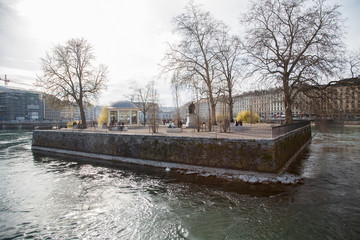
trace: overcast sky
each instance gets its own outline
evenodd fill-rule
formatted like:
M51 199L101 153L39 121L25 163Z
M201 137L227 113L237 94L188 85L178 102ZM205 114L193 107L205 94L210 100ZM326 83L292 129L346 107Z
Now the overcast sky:
M112 102L123 100L125 95L129 93L129 82L145 82L154 79L164 105L169 106L173 105L169 83L169 79L157 79L160 64L168 43L174 41L172 18L183 12L188 0L54 0L0 0L0 79L7 73L8 79L23 83L19 85L12 84L8 85L30 89L36 78L36 74L40 75L40 58L56 44L63 44L71 38L84 38L93 45L97 63L107 64L109 71L109 77L108 90L103 93L98 103L102 105L108 105ZM210 11L217 19L221 20L231 27L233 33L238 33L240 29L239 18L241 14L245 12L249 5L249 0L196 0L195 4L202 4L205 10ZM331 0L330 3L337 3L342 5L341 11L348 27L345 42L350 50L360 49L360 0ZM0 82L2 86L5 82Z

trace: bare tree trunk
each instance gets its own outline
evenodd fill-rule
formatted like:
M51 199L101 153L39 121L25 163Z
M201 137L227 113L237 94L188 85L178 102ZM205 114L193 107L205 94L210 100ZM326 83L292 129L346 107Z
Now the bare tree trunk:
M283 89L284 97L285 115L285 124L289 124L293 122L292 111L292 103L290 91L288 75L285 71L283 78Z
M211 86L208 87L209 94L209 98L211 110L211 116L210 121L211 119L211 124L215 125L216 123L216 103L214 98L213 95Z
M229 118L230 122L232 118L233 120L233 103L229 103Z
M208 100L208 131L211 131L212 130L211 115L211 107L209 97Z
M146 112L148 111L143 111L143 124L145 127L146 123Z
M232 118L233 120L233 107L234 101L232 97L232 88L231 91L229 87L229 99L228 103L229 109L229 118L230 122Z
M214 101L212 101L211 106L211 121L213 125L216 125L216 103L215 105Z
M291 102L289 94L284 94L284 98L285 112L285 124L288 124L293 123L292 111Z
M86 128L86 118L83 104L80 100L80 103L78 103L81 117L82 127L85 128Z

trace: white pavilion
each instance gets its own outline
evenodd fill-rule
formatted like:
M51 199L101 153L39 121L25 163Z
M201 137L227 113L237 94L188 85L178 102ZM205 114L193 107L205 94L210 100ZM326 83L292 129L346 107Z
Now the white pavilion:
M123 123L128 125L137 124L139 123L139 113L140 109L133 103L129 101L119 101L114 103L109 107L107 107L108 113L108 123Z

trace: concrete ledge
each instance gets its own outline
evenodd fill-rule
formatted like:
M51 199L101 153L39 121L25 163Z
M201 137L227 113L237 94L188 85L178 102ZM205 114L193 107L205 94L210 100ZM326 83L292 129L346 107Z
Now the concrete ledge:
M167 128L166 131L166 133L181 133L182 132L182 128Z
M231 131L235 132L239 132L244 130L248 127L242 126L230 126Z
M128 131L128 128L124 126L116 126L112 127L109 127L109 131Z

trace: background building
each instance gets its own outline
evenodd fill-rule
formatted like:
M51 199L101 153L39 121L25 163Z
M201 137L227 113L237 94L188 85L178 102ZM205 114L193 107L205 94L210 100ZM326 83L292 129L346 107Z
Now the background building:
M78 106L70 106L59 108L52 107L43 94L37 92L25 90L11 88L0 86L0 121L40 121L44 120L49 121L67 121L80 120L80 114ZM99 117L101 110L101 106L94 106L89 105L85 109L86 120L95 120Z
M163 120L173 120L177 118L176 108L174 107L160 107L159 110L159 115L158 119ZM181 114L179 110L180 118L181 119L182 119Z
M333 84L321 86L318 88L310 87L306 94L300 93L292 105L293 118L321 118L345 120L348 119L356 119L360 118L360 78L352 78L338 81ZM247 92L234 96L233 117L235 118L239 112L246 111L252 111L258 114L262 120L285 117L285 108L283 100L283 93L280 88L273 89ZM196 102L196 112L202 119L208 119L209 115L209 104L206 98ZM216 107L216 116L228 115L228 105L218 100Z
M25 121L38 120L42 119L43 113L43 107L42 101L41 94L35 92L9 88L5 87L0 87L0 120L7 121Z
M351 119L360 118L360 78L351 78L349 79L344 79L329 85L323 86L320 88L314 88L310 89L306 95L303 94L299 96L298 107L307 115L312 116L318 118L322 118L344 120ZM314 92L319 97L313 98L309 98Z
M138 124L140 119L139 120L140 109L133 103L129 101L120 101L113 103L111 106L106 108L108 112L108 123L116 124L120 122L124 123L125 124Z

